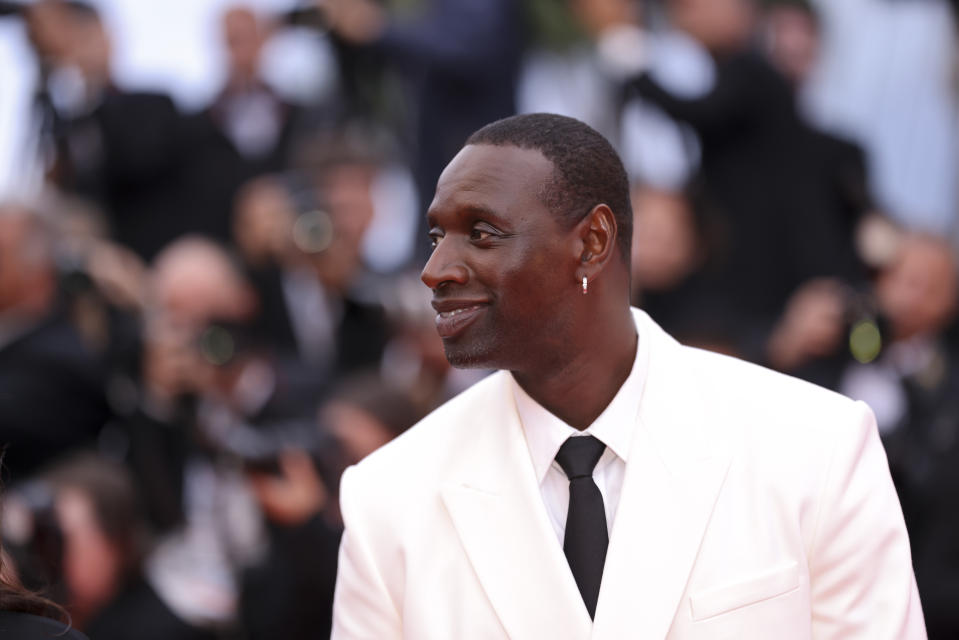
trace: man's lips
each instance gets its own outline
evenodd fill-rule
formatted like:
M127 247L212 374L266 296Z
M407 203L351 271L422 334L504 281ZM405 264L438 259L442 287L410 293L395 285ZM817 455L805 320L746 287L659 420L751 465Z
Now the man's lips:
M455 337L476 319L485 309L489 304L484 300L434 300L432 304L437 313L435 321L438 333L444 339Z

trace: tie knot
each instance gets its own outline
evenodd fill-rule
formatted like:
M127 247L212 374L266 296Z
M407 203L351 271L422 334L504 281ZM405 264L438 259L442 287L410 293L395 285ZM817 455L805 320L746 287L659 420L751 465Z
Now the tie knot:
M602 442L593 436L574 436L568 438L561 447L555 458L567 476L571 480L584 477L592 477L593 470L606 448Z

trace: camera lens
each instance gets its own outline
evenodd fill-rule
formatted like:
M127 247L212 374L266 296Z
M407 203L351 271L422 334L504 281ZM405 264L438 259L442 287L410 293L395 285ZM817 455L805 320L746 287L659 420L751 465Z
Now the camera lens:
M333 225L329 214L321 210L313 210L302 214L296 219L293 229L293 242L303 252L309 254L317 254L327 249L333 241Z
M236 341L229 331L221 326L213 325L205 329L199 337L199 347L202 357L208 362L216 366L224 366L232 360L236 352Z

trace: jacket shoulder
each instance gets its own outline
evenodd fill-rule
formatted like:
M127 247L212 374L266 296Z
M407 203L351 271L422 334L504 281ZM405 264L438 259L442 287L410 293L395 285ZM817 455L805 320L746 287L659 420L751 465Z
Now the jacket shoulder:
M728 393L736 395L748 394L756 401L762 402L765 397L763 393L771 394L769 401L777 402L785 398L794 398L796 402L813 401L830 405L846 405L854 402L847 397L833 391L798 378L734 357L690 347L681 347L687 362L691 364L703 381Z
M784 447L783 453L791 456L790 445L819 443L829 449L839 440L859 440L876 427L872 411L867 405L812 383L735 358L682 346L684 360L691 376L696 379L700 401L718 418L714 424L731 431L729 435L777 442Z

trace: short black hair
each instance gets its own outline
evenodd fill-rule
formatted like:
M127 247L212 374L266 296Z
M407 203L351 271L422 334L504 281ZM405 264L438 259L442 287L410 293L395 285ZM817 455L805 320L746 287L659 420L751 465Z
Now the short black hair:
M519 148L537 150L554 165L553 177L544 186L541 197L547 208L571 226L578 222L598 204L606 204L613 212L618 229L617 242L625 262L629 265L632 230L632 212L628 177L619 156L607 139L586 124L573 118L548 113L533 113L513 116L488 124L471 135L465 145L515 146Z
M91 20L100 21L100 14L96 7L89 2L82 0L68 0L62 4L74 17Z

